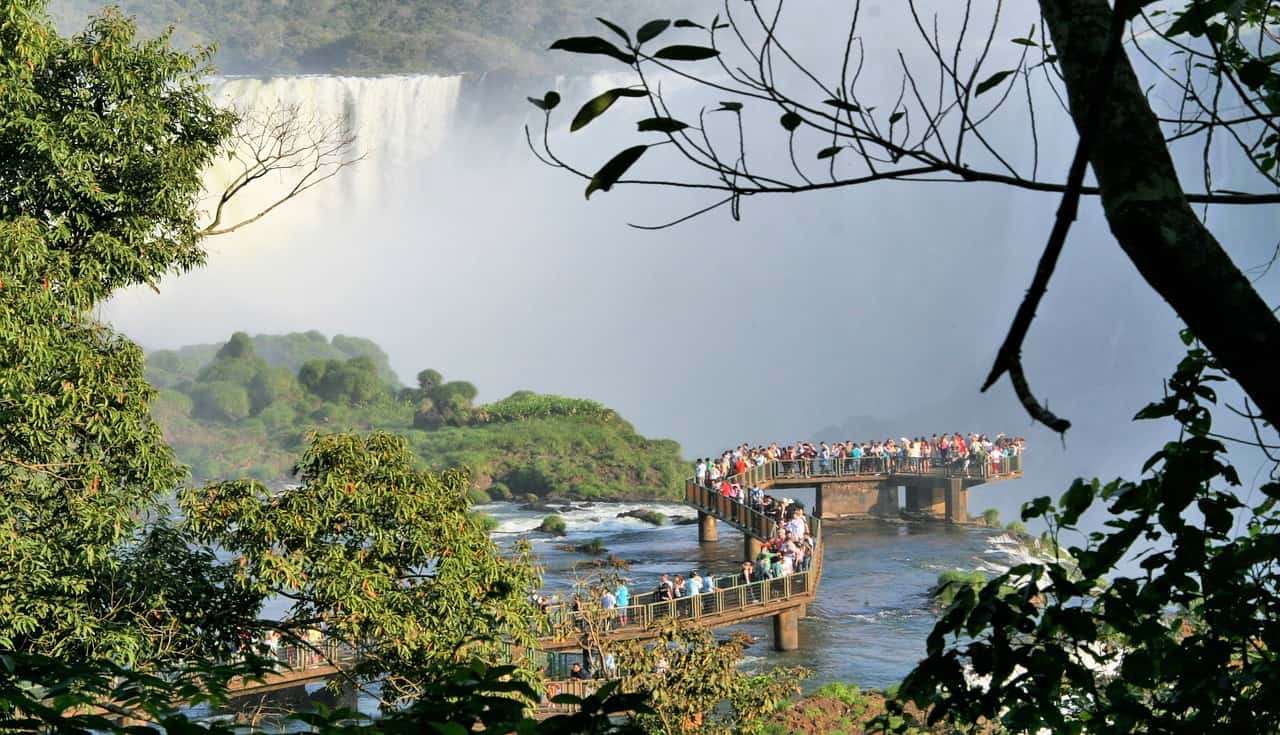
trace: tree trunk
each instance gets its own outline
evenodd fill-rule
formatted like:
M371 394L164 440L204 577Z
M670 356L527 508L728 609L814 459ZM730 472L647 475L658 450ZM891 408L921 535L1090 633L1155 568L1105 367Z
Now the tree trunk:
M1170 305L1240 385L1275 429L1280 430L1280 321L1188 205L1159 126L1126 55L1121 52L1090 153L1090 163L1099 184L1101 199L1110 229L1141 275ZM1078 129L1085 125L1098 90L1094 75L1103 67L1112 12L1106 0L1039 0L1067 87L1072 116Z

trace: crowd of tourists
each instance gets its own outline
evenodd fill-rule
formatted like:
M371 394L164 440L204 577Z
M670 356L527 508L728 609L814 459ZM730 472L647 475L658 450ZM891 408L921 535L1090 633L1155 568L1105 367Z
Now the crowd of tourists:
M781 462L783 472L808 468L811 474L837 473L926 472L936 468L951 467L967 472L970 467L991 467L997 472L1008 465L1007 458L1022 456L1026 439L1009 437L1002 433L996 435L951 433L931 436L856 442L852 440L832 442L797 442L792 445L780 446L776 443L753 447L747 444L725 451L718 457L699 458L695 464L695 478L699 484L741 498L743 490L724 486L731 478L743 474L752 468L772 462Z

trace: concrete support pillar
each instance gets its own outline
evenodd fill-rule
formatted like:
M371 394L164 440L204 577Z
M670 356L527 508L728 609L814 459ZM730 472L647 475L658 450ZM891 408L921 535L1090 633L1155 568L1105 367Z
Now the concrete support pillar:
M712 516L700 511L698 512L699 532L699 541L703 543L718 541L718 529L716 519Z
M945 515L948 523L964 523L968 522L967 505L967 491L961 478L949 478L945 493Z
M750 535L744 534L744 547L743 556L744 560L749 560L753 561L763 548L763 543Z
M885 481L873 479L850 479L852 480L825 482L817 485L817 495L818 501L814 510L816 517L827 519L870 516L878 514ZM896 513L896 488L893 488L894 504Z
M898 485L891 486L887 482L879 486L876 505L872 512L876 516L896 518L900 513Z
M946 517L946 507L947 487L932 487L913 485L907 485L906 490L906 510L911 513L929 516L940 520Z
M778 651L788 651L797 650L799 646L798 631L798 623L800 615L798 609L792 609L773 615L773 639L774 649Z
M905 510L911 513L921 513L924 505L923 489L917 486L909 485L905 489Z

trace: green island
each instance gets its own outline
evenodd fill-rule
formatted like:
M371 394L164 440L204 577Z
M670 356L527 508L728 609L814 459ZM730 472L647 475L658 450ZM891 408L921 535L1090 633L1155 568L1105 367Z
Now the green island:
M146 378L159 389L152 411L179 460L189 466L196 482L248 477L276 485L291 483L293 466L311 434L318 432L386 430L401 435L427 469L469 468L473 503L528 495L601 499L674 499L681 492L686 466L676 441L645 438L613 410L591 400L520 391L495 402L473 405L478 390L468 381L445 380L437 370L420 370L415 387L401 386L383 349L368 339L310 332L279 335L234 334L226 343L198 345L147 353Z

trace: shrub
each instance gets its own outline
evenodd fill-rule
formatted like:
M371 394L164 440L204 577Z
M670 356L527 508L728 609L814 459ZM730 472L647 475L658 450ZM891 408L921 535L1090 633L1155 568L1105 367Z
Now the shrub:
M856 717L870 704L870 697L862 692L858 686L842 682L831 682L815 690L810 696L816 697L834 698L849 706Z
M190 395L193 404L192 417L228 422L237 421L246 417L250 414L251 403L247 392L244 387L230 382L217 381L208 383L198 383L192 386Z
M603 539L599 537L594 537L588 542L574 546L574 550L581 553L596 555L601 555L607 553L607 549L604 545Z
M264 368L253 377L248 387L253 412L257 413L276 402L295 402L302 397L302 389L293 373L283 368Z
M1025 525L1018 521L1012 521L1005 526L1005 530L1011 534L1021 536L1029 534Z
M566 524L563 518L555 513L544 517L540 525L534 530L558 536L563 536L566 532Z
M505 483L499 482L495 482L486 490L493 500L510 500L513 496L511 489Z
M466 492L471 505L482 505L490 502L490 496L486 491L478 488L472 488Z
M994 508L989 508L982 512L982 517L986 525L992 527L1000 528L999 511Z
M252 340L246 332L235 332L225 344L220 348L216 354L216 359L220 360L229 359L236 359L252 357L254 353L254 348Z

